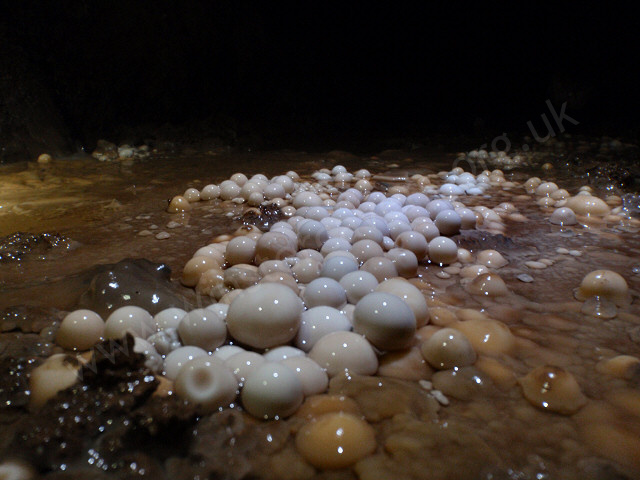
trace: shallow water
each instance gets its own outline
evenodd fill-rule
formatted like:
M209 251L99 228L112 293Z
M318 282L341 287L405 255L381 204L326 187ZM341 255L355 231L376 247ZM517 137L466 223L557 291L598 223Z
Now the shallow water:
M566 228L548 223L549 212L535 205L535 198L518 185L506 191L494 186L484 196L460 198L467 206L482 205L490 208L511 201L523 218L505 216L504 232L466 231L454 240L473 254L486 249L497 249L510 263L496 271L506 284L509 293L498 296L471 295L457 268L422 265L414 282L425 294L431 313L431 324L441 327L468 322L481 326L486 338L478 340L476 365L453 372L430 373L426 378L447 397L441 406L418 382L384 378L332 379L329 392L350 396L376 432L377 450L350 469L321 473L303 461L294 448L293 434L304 420L295 416L285 421L260 424L233 411L220 414L232 433L233 442L211 444L211 434L222 435L215 415L205 418L196 426L189 457L183 451L164 462L142 446L152 478L194 478L214 472L224 478L447 478L571 479L640 478L640 368L615 378L596 365L618 355L640 356L640 275L632 269L640 265L640 241L633 229L616 219L594 220ZM183 266L196 250L220 234L236 230L243 207L217 201L199 202L187 215L166 214L167 200L186 189L220 182L236 172L278 174L294 169L301 175L341 163L351 170L367 168L378 175L383 187L401 184L413 173L429 174L452 169L456 153L408 152L394 151L363 159L343 152L309 154L297 152L243 153L223 150L215 152L155 156L128 166L85 158L56 159L51 165L17 164L0 170L0 237L19 232L61 234L66 240L53 248L45 245L19 259L0 262L0 308L28 306L36 317L37 308L65 311L74 308L87 282L82 273L95 265L114 263L126 258L143 258L170 266L176 291L194 305L214 302L178 284ZM525 399L518 380L540 365L558 366L573 374L588 402L574 413L561 414L535 407ZM624 277L632 294L632 303L615 308L616 318L605 319L582 313L583 303L574 299L574 291L588 272L598 269L614 270ZM534 174L575 194L580 180L567 178L567 172L533 169L505 171L506 179L521 183ZM24 422L25 411L4 411L0 428L12 429L12 414ZM121 476L133 469L127 461L113 461L110 469ZM72 463L82 478L86 463L76 458ZM20 355L36 358L37 349L26 348ZM223 455L230 468L212 467ZM428 326L419 332L426 339L436 328ZM539 269L524 265L531 262L548 262ZM6 327L3 344L16 332ZM9 446L2 442L0 453L6 458ZM161 231L170 234L166 239L155 238ZM92 435L83 450L97 441ZM265 444L264 435L278 438Z

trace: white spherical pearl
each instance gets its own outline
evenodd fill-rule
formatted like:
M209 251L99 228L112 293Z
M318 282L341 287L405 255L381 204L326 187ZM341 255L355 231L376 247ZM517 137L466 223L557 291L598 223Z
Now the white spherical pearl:
M217 314L217 315L225 321L226 317L228 311L229 305L227 304L217 303L213 303L204 308L207 310L210 310Z
M310 249L304 249L299 251L296 255L296 257L301 258L311 258L321 263L322 262L324 258L322 254L316 250Z
M200 200L206 201L218 198L220 195L220 189L217 185L209 184L202 189L200 193Z
M258 265L267 260L281 260L290 256L294 256L297 250L297 246L286 234L279 232L267 232L261 236L256 245L256 253L255 260Z
M427 205L426 208L429 212L431 219L435 219L438 213L445 210L452 210L453 208L452 204L449 201L441 199L431 200Z
M327 231L330 238L343 238L347 240L351 245L354 231L347 227L340 226Z
M429 213L425 208L413 205L409 205L403 208L403 212L406 216L406 217L409 222L413 222L416 218L425 217L429 217Z
M303 293L302 297L307 307L310 308L317 306L329 306L339 308L343 306L347 301L345 289L334 279L325 277L319 277L308 284Z
M329 218L329 213L327 209L323 206L317 206L313 207L309 207L305 213L305 218L313 220L320 221L325 218Z
M328 233L325 227L319 221L313 220L308 220L305 222L300 224L300 228L298 230L298 247L302 249L308 248L311 249L319 249L328 238Z
M416 320L413 312L403 300L394 295L381 292L374 292L363 297L356 305L353 321L354 331L364 335L373 345L382 350L395 350L408 348L413 341L416 330Z
M455 196L465 194L464 189L457 185L451 183L447 183L442 185L439 189L439 193L445 196Z
M298 282L307 284L320 276L320 272L323 264L314 258L302 258L290 269Z
M402 204L395 199L389 198L383 200L376 205L375 212L378 216L379 214L382 218L386 214L390 212L396 211L400 211Z
M409 282L400 278L392 278L381 283L376 287L375 291L388 293L397 296L405 302L413 312L416 320L416 324L418 329L428 323L429 317L428 309L425 296L419 289Z
M331 217L327 217L320 220L320 222L324 225L328 232L329 232L333 229L340 227L342 222L341 219ZM332 238L330 234L328 238Z
M446 237L439 236L429 242L429 257L432 262L439 264L449 264L457 261L457 251L458 251L456 243L452 240Z
M325 256L332 252L336 251L340 251L349 250L351 247L351 243L347 240L343 238L337 237L339 238L331 238L324 242L319 252Z
M215 358L224 362L225 361L232 356L245 351L247 351L238 346L234 345L224 345L219 347L213 352L211 356Z
M384 215L384 219L388 224L391 222L398 220L405 223L409 223L409 219L408 218L403 212L399 211L393 211Z
M56 334L56 343L66 349L81 350L87 350L102 340L105 328L105 323L99 315L91 310L81 309L72 312L65 316Z
M460 232L462 221L460 215L453 210L443 210L438 213L434 219L434 223L442 235L450 236L455 235Z
M234 182L241 187L248 181L248 179L246 175L242 173L234 173L230 178L230 180ZM266 181L266 176L265 179Z
M302 384L294 370L282 364L273 362L266 362L249 375L245 382L241 395L243 407L253 416L261 419L284 418L294 413L300 406L304 397Z
M375 227L370 225L364 225L359 227L354 230L352 235L351 242L355 243L359 241L367 239L372 240L376 243L382 245L383 236L382 232Z
M384 235L389 235L389 227L386 221L381 217L377 215L373 214L366 214L365 213L366 217L363 216L363 220L362 225L370 225L376 227Z
M388 223L388 227L389 231L388 235L394 240L400 235L404 232L411 231L411 226L407 221L401 220L393 220Z
M417 276L418 261L417 256L412 251L402 248L392 248L384 255L388 258L393 261L394 264L399 275L405 278L411 278Z
M145 310L136 306L126 306L118 309L110 314L105 323L105 328L104 335L106 339L120 339L128 332L137 337L146 338L156 331L156 325L151 315Z
M414 232L422 234L428 242L441 235L437 227L432 223L421 223L413 227Z
M310 351L318 340L324 336L335 331L349 331L352 327L350 322L346 315L337 309L325 306L317 306L309 309L302 313L300 328L295 339L295 343L298 348L306 352Z
M341 278L340 283L342 285L346 292L347 297L350 303L354 304L358 302L361 298L375 290L379 283L376 277L371 273L364 271L355 271L345 275Z
M370 272L379 282L399 275L393 261L385 257L380 256L371 258L364 263L361 268L361 271Z
M269 350L262 355L266 361L273 362L282 362L288 358L299 357L304 357L306 353L302 350L288 345L277 347Z
M244 236L236 237L230 240L226 247L225 258L229 265L244 264L251 264L254 260L256 249L256 242L251 238Z
M475 229L477 219L475 213L471 210L465 207L455 209L456 213L460 216L461 222L461 229Z
M241 187L234 182L230 180L225 180L220 185L220 198L223 200L230 200L234 198L239 197L241 192Z
M272 179L272 183L279 184L283 187L286 193L289 194L293 193L295 188L295 184L293 180L289 177L285 175L280 175L282 176L277 176Z
M297 209L307 206L322 206L322 199L316 194L312 192L301 192L293 196L293 206Z
M368 202L364 202L359 205L358 210L365 213L374 212L375 212L376 205L374 202L366 201Z
M423 356L428 363L435 368L440 370L444 370L472 365L476 359L476 354L470 342L462 332L451 328L443 328L435 333L426 341L421 346L421 351Z
M285 260L268 260L261 263L258 269L259 275L263 277L271 273L277 273L275 272L284 273L291 273L291 269Z
M193 346L185 346L174 350L165 357L164 366L164 374L167 379L171 380L175 380L181 368L189 361L199 357L209 357L206 351L199 347Z
M276 198L282 198L286 195L286 191L282 185L276 183L272 183L264 187L263 192L265 198L269 200Z
M368 170L364 169L359 169L359 170L355 172L354 176L356 177L354 178L362 179L369 178L371 177L371 173Z
M555 210L550 217L549 222L556 225L567 226L574 225L578 223L575 213L570 208L566 207L562 207Z
M309 353L309 357L325 369L330 378L346 371L352 374L367 375L373 375L377 371L378 365L378 359L370 343L361 335L351 332L341 331L337 331L324 336L317 342Z
M325 259L319 276L331 278L339 282L345 274L358 270L358 263L352 258L341 256L335 256L330 258Z
M187 313L185 310L176 307L172 307L161 311L156 314L153 319L158 331L164 330L168 328L177 328L181 320Z
M231 302L227 316L227 326L230 334L239 341L256 348L267 348L286 343L295 337L299 326L299 322L303 307L302 301L286 286L273 283L263 283L248 288Z
M381 201L386 200L386 197L384 193L380 192L373 192L368 195L366 199L368 202L372 202L376 204L380 203Z
M363 263L367 260L374 257L378 256L382 256L384 252L381 246L377 243L372 240L360 240L352 245L350 252L356 257L359 262Z
M292 369L296 374L302 385L304 397L324 393L328 386L328 377L325 371L314 361L307 357L294 357L283 360L282 364Z
M203 309L196 309L189 312L180 322L178 329L183 344L197 346L211 352L224 343L226 336L226 326L223 318L211 310Z
M228 357L224 362L226 366L230 369L235 376L236 379L242 387L248 376L249 376L256 370L266 362L265 358L261 355L255 352L249 351L242 351Z
M189 188L184 192L183 197L185 198L191 203L195 203L199 201L200 201L200 192L195 188Z
M400 248L408 250L414 253L417 259L420 260L424 259L428 252L428 245L427 241L422 233L409 230L402 233L395 238L395 245Z
M209 357L200 357L189 361L181 368L175 379L175 390L179 396L195 404L204 412L213 412L232 403L236 398L238 387L238 383L232 372L219 360Z
M427 196L422 193L415 193L408 196L405 202L406 205L414 205L425 208L429 201L429 199Z
M350 217L342 219L342 226L347 227L353 230L362 225L363 221L362 219L354 216L355 217Z

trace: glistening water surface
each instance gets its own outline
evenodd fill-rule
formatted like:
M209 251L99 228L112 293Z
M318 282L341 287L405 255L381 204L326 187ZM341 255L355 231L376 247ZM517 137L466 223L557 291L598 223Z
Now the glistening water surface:
M131 258L166 264L172 271L170 283L146 264L135 262L118 274L134 296L162 285L163 295L182 297L185 309L208 306L217 299L180 284L184 265L200 247L229 240L218 235L236 232L246 204L217 200L195 202L187 213L167 214L168 200L186 190L224 181L234 173L280 175L293 169L316 190L333 199L356 182L313 184L312 172L342 164L350 173L364 167L373 173L372 186L390 197L425 191L430 199L444 197L438 189L457 158L455 153L387 151L370 158L343 153L309 154L298 152L246 153L222 150L175 155L156 153L144 161L106 163L87 158L56 159L48 164L16 164L0 170L0 236L11 236L0 247L0 305L3 310L0 355L3 365L0 455L5 469L19 460L24 471L34 469L47 478L101 478L141 476L152 478L380 478L585 479L640 478L640 247L638 219L620 209L621 198L596 188L593 193L606 201L607 212L578 217L576 224L557 225L548 220L565 199L527 181L535 175L576 197L582 182L566 170L523 167L488 174L488 186L478 195L461 194L454 198L476 213L475 228L449 235L461 250L446 266L423 260L415 273L405 276L423 295L429 308L428 323L416 329L412 341L399 351L376 351L379 364L375 375L331 374L327 393L308 397L296 413L279 420L260 420L244 411L240 400L216 413L204 412L178 397L171 382L132 359L84 378L39 409L30 404L28 374L52 354L65 352L53 342L60 319L80 305L92 279L105 272L94 267ZM373 429L374 446L344 465L310 455L298 438L333 412L346 412ZM439 368L425 360L428 340L448 327L465 335L475 355L463 365ZM592 286L597 295L575 296L585 276L596 269L619 273L628 288ZM311 450L331 441L331 436L312 436ZM344 428L356 443L366 443L362 431Z

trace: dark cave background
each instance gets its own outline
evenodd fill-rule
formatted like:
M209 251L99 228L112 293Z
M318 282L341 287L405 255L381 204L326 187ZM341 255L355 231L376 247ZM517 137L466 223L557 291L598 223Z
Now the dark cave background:
M490 139L505 132L511 135L526 133L526 121L533 120L542 128L540 114L549 114L545 101L549 98L557 110L567 101L566 114L581 122L577 127L565 122L568 133L638 137L637 25L631 12L607 3L546 6L532 4L460 3L373 3L128 0L14 1L0 9L0 163L46 151L54 153L91 152L99 138L137 144L144 142L220 143L261 148L376 149L396 138L427 139L437 135Z

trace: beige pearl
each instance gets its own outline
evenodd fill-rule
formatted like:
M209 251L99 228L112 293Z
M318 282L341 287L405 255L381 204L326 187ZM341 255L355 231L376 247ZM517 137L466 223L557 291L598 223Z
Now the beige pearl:
M189 260L185 266L182 273L181 282L184 286L192 287L196 286L202 274L206 271L212 269L220 269L221 267L217 260L215 258L208 256L196 256Z
M590 216L603 216L609 213L610 207L602 200L600 198L589 195L578 195L568 199L566 205L569 208L579 215Z
M533 405L542 409L568 415L576 412L585 405L587 401L573 375L564 369L547 365L535 368L525 376L517 379L522 388L525 398Z
M475 319L452 324L451 327L464 333L477 353L489 355L494 355L505 354L511 352L515 345L515 338L507 326L501 322L491 319Z
M366 422L353 414L339 412L341 413L328 413L308 423L300 429L296 437L296 446L301 455L310 463L319 469L337 469L349 467L361 459L373 453L376 447L375 432Z
M464 287L468 292L474 295L480 295L490 297L494 297L507 295L509 292L506 285L500 276L494 273L486 273L488 274L483 274L476 277L468 284Z
M462 332L449 328L443 328L432 335L431 337L421 344L420 348L422 355L431 366L439 370L444 370L472 365L476 360L476 354L471 344L467 338Z
M189 202L185 197L181 196L174 196L170 202L167 208L167 213L183 213L188 211L192 208Z
M76 358L65 354L54 354L43 363L32 371L29 382L30 392L30 406L35 409L41 408L49 399L54 397L59 392L75 384L78 380L78 373L80 368L80 364Z
M595 296L605 297L620 306L624 306L629 304L630 300L627 283L623 277L617 273L609 270L595 270L586 275L583 279L579 288L576 293L576 298L583 301Z
M349 397L343 395L331 394L320 394L307 397L295 415L302 418L309 420L315 419L325 414L342 412L356 415L360 415L360 410L357 403Z
M104 334L105 325L103 319L96 313L90 310L76 310L68 314L61 323L56 335L56 343L65 349L78 350L87 350L100 342Z

